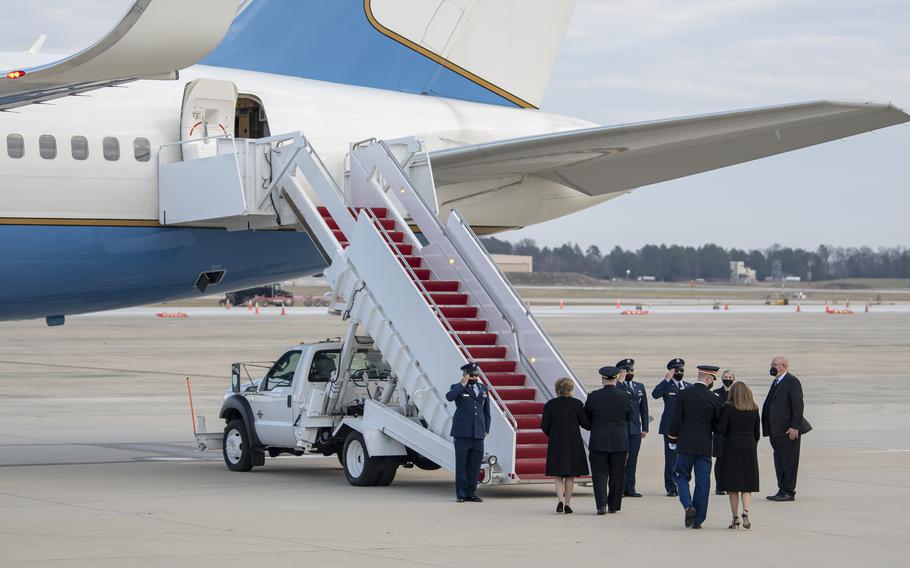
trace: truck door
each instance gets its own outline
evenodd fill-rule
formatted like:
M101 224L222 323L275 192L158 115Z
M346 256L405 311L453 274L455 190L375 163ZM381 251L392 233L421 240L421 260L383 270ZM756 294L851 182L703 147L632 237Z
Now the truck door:
M208 139L214 136L234 137L236 107L238 96L237 88L232 81L209 79L198 79L188 83L185 88L182 106L180 127L181 141L200 140L182 145L184 160L213 156L217 154L217 140Z
M255 415L257 435L264 444L277 447L293 448L297 445L293 433L291 400L294 379L301 359L301 351L294 350L286 353L276 361L260 384L258 391L251 401L252 409Z

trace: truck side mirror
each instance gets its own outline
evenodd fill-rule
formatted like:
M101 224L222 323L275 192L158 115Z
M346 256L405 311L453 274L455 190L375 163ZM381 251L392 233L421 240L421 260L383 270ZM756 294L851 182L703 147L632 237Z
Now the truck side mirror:
M241 381L240 364L234 363L232 366L231 377L231 381L232 391L235 393L239 393L241 390Z

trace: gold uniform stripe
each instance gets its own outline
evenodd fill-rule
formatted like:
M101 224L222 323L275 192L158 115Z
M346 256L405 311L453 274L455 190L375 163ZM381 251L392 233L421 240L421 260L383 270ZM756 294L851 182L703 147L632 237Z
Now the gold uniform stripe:
M523 108L534 109L538 107L503 89L433 52L419 45L382 25L373 14L371 8L371 0L364 0L364 11L371 25L381 33L447 68L498 95Z

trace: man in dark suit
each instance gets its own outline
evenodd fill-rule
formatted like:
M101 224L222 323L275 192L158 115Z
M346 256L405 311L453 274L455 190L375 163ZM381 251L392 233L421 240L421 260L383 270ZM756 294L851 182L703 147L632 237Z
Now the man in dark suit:
M484 451L484 439L490 430L491 416L489 397L486 387L478 380L480 373L478 365L472 362L461 367L462 375L461 381L452 385L446 396L447 400L455 403L456 407L450 433L454 440L456 463L455 481L457 502L483 502L476 492Z
M712 391L717 395L721 405L725 404L728 399L730 389L735 381L735 377L732 370L728 369L722 372L722 386ZM716 432L713 435L713 451L712 455L715 461L714 471L715 477L715 483L717 483L717 469L722 453L724 441L724 435ZM726 492L717 484L715 493L718 495L726 495Z
M668 372L663 380L656 385L652 392L652 397L656 399L663 399L664 406L659 426L659 433L663 436L665 465L664 470L664 480L667 496L674 497L678 495L676 486L674 469L677 456L677 452L670 448L670 443L667 433L673 417L677 398L680 392L692 384L683 380L685 361L680 358L673 358L667 365Z
M591 422L591 432L589 444L589 454L596 505L598 515L618 512L621 508L628 444L628 422L631 416L631 402L629 396L615 385L620 369L607 365L599 370L604 388L592 392L588 395L585 405L585 410Z
M811 426L804 417L804 404L802 387L797 377L789 372L789 364L787 358L779 356L771 360L770 373L775 378L762 407L762 428L763 436L769 437L773 452L779 492L766 498L772 501L794 501L795 498L801 436L812 430Z
M685 510L685 526L698 529L706 518L710 489L712 438L712 432L721 412L721 405L717 396L710 390L720 367L708 365L698 365L698 381L679 395L668 435L678 453L675 469L679 498ZM695 475L695 493L691 495L689 483L692 477L693 467Z
M618 386L627 393L631 402L631 418L628 424L629 450L626 466L624 497L643 497L636 490L636 477L637 463L642 441L648 434L649 422L647 395L644 385L634 381L634 359L628 358L619 361L616 365L621 371L618 380Z

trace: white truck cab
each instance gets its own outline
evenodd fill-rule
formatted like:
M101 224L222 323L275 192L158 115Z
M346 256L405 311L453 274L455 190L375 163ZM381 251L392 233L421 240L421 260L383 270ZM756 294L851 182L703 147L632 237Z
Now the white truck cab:
M225 462L230 471L248 471L265 463L265 456L317 454L337 455L351 485L387 485L392 482L399 465L438 469L438 465L375 427L369 426L362 421L368 400L395 409L398 414L416 416L416 409L409 408L407 401L399 401L395 389L397 379L370 339L354 336L348 349L337 339L293 346L272 363L253 362L232 364L232 388L226 392L220 415L226 425L222 436L201 432L196 435L201 450L213 446L219 437Z

